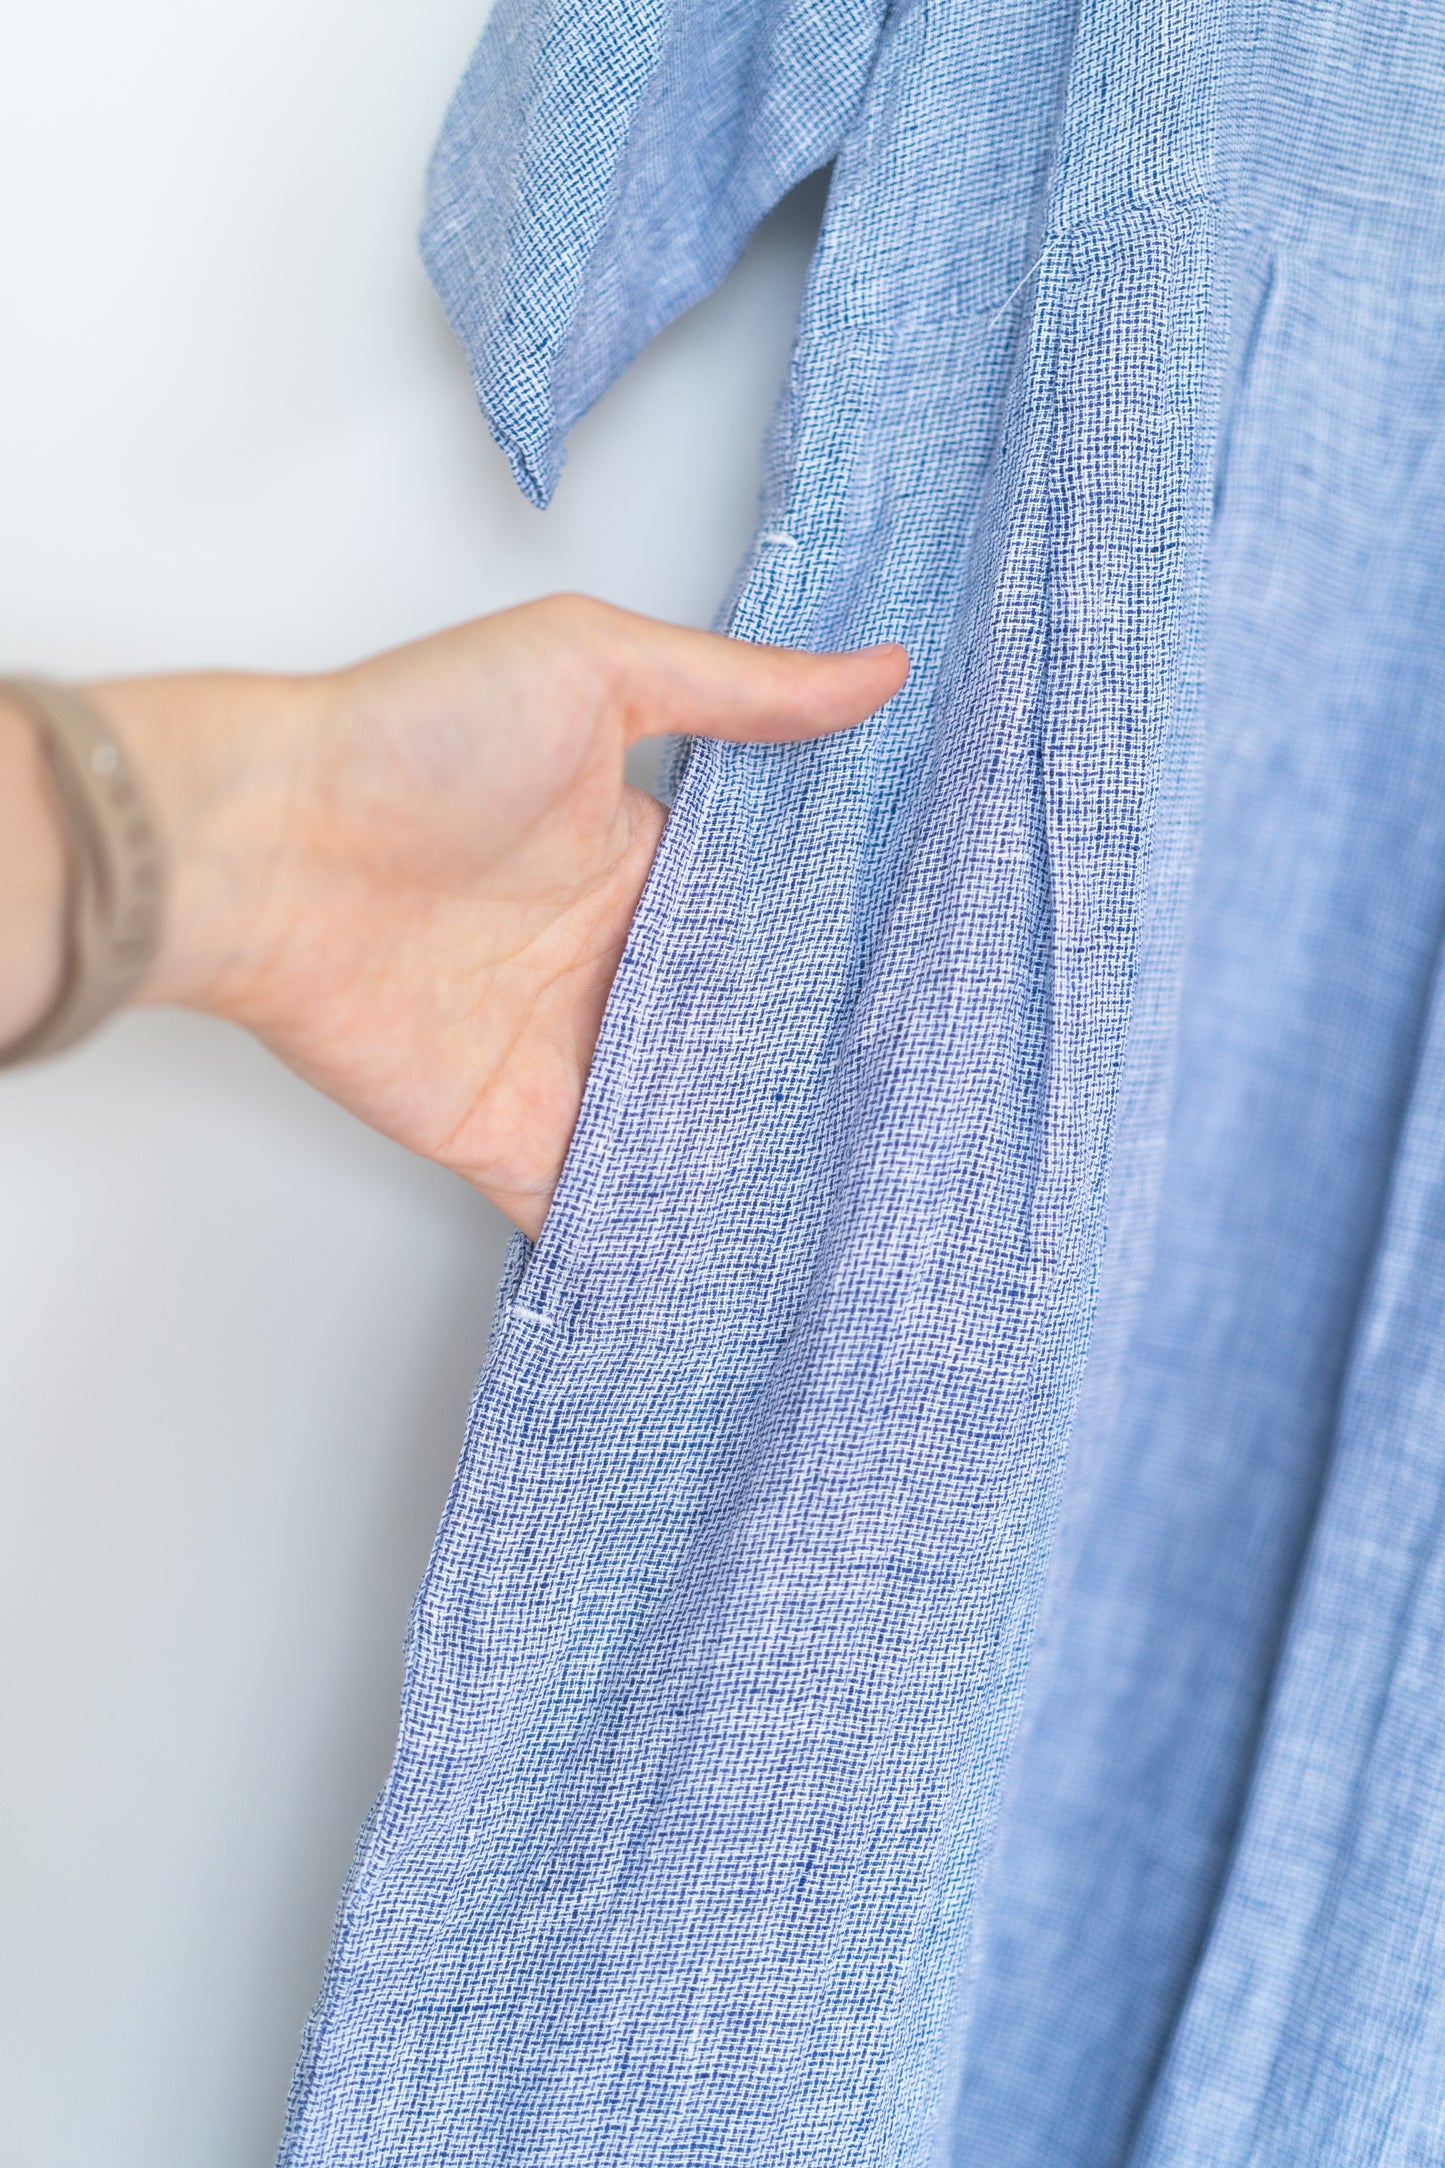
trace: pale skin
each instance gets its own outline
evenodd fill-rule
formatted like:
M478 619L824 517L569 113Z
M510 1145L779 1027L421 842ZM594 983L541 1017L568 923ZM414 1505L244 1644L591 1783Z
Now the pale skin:
M540 1232L575 1125L607 995L667 817L661 804L624 781L624 754L639 739L676 732L761 744L811 738L855 726L902 686L908 659L894 644L828 657L752 645L656 622L582 597L559 596L477 620L338 672L306 677L200 674L103 682L84 689L117 731L164 836L169 867L163 947L137 998L206 1010L247 1027L299 1074L384 1134L461 1175L533 1238ZM62 839L28 723L0 700L0 1043L17 1036L48 1006L60 969L65 863Z

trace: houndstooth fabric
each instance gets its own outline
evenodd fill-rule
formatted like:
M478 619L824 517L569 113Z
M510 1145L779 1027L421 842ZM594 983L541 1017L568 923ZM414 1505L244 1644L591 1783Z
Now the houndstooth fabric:
M898 636L915 658L908 688L855 736L797 748L694 747L617 982L562 1187L535 1253L516 1244L455 1487L415 1613L397 1764L360 1845L281 2150L286 2168L1412 2168L1445 2159L1445 1035L1438 996L1445 854L1445 15L1417 0L500 0L438 146L423 246L497 436L537 502L555 486L567 428L657 329L720 280L762 213L801 175L836 161L751 549L725 620L743 636L823 647Z

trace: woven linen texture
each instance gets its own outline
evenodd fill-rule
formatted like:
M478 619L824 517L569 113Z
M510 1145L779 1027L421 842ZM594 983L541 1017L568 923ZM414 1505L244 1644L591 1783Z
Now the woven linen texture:
M537 1249L515 1244L456 1482L415 1613L396 1766L363 1836L290 2104L284 2168L1415 2168L1445 2159L1445 1046L1439 983L1445 871L1445 14L1418 0L499 0L438 145L423 247L497 437L534 500L551 494L569 426L651 335L721 279L760 216L800 177L832 161L828 209L766 458L761 524L724 618L741 635L820 647L899 636L916 663L906 691L854 736L800 748L695 747L618 978L564 1180Z

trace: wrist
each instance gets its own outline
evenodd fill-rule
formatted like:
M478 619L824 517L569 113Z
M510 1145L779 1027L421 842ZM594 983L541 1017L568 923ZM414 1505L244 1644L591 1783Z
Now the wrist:
M276 908L286 866L296 851L318 722L326 707L329 680L226 673L197 674L91 683L84 694L115 727L160 834L166 858L166 896L161 947L134 998L141 1003L184 1005L242 1018L249 986L270 968L285 934Z

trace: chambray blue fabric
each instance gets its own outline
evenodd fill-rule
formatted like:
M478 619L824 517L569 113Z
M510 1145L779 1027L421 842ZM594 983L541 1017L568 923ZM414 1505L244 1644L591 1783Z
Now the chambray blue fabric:
M423 246L497 436L535 500L551 493L568 427L658 327L718 282L768 205L831 159L829 204L767 458L762 518L726 618L744 636L819 646L901 636L916 660L906 691L856 736L804 748L695 747L618 978L562 1187L535 1253L516 1244L452 1497L414 1616L397 1763L361 1842L290 2106L286 2168L1413 2168L1445 2159L1445 12L1420 0L499 0L438 146Z

